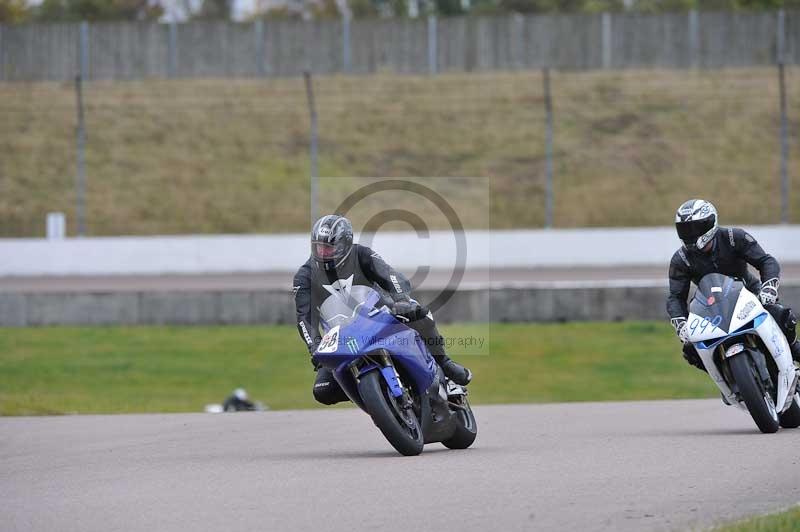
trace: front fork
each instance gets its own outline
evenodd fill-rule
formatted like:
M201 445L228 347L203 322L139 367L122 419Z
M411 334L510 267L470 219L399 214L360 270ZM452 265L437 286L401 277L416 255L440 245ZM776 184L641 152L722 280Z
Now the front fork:
M390 393L396 398L402 398L401 403L405 405L410 403L410 395L403 385L399 375L391 359L385 351L381 351L375 355L366 356L350 365L350 371L357 382L364 374L374 370L379 369L381 374L388 386Z
M787 408L800 385L797 371L789 373L779 370L775 383L767 368L765 356L773 356L771 352L763 353L757 343L750 337L744 337L741 342L730 346L726 349L722 346L718 346L715 351L700 353L708 373L718 386L727 403L744 407L739 400L738 391L733 389L728 385L732 377L724 361L735 356L751 356L756 368L761 385L765 388L771 384L774 388L773 392L777 397L776 406L780 412ZM717 366L715 359L718 355L722 365ZM782 396L786 397L785 404L781 405L780 400ZM775 361L779 364L779 360Z
M712 350L697 349L709 376L718 387L726 404L737 406L741 409L747 411L746 406L740 401L738 390L731 386L732 376L728 368L727 359L736 356L750 356L745 351L749 348L753 347L751 339L743 338L741 344L741 349L736 349L732 346L726 350L722 345L718 346ZM761 367L758 372L761 374Z

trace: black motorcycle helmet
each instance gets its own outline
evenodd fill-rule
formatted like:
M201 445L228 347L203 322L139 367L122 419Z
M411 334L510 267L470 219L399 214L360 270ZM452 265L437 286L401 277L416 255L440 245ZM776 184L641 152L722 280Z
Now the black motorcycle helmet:
M342 216L332 214L323 216L315 222L311 234L311 254L321 268L328 271L337 269L347 258L351 252L353 245L353 233L351 221Z
M703 250L714 238L719 228L716 208L710 202L700 199L692 199L683 203L676 212L675 225L679 237L684 243L687 249L694 250Z

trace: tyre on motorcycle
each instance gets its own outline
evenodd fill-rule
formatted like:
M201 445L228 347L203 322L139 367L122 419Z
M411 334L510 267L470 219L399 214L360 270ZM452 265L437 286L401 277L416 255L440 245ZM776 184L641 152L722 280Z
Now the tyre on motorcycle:
M729 366L742 398L758 428L764 433L776 433L779 427L779 419L775 405L769 391L764 391L747 350L728 359Z
M779 423L781 427L788 428L795 428L800 427L800 392L797 392L793 397L792 403L788 409L782 413L779 414Z
M371 371L360 377L358 384L358 390L364 404L365 408L375 424L394 448L400 453L406 456L418 455L423 451L424 439L419 420L412 408L403 406L392 394L386 382L379 371Z
M446 447L452 449L465 449L471 446L475 440L477 435L477 425L475 417L465 396L462 396L456 399L456 411L455 409L457 427L453 435L441 443Z

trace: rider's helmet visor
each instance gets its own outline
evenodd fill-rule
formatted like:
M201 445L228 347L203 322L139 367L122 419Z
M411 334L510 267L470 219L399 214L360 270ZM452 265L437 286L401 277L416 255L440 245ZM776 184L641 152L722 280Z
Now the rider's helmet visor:
M686 244L694 244L698 238L704 235L714 227L716 222L716 217L713 215L705 219L684 221L675 223L679 238Z
M328 260L336 258L336 247L332 244L327 243L313 242L312 245L312 252L315 258L321 260Z

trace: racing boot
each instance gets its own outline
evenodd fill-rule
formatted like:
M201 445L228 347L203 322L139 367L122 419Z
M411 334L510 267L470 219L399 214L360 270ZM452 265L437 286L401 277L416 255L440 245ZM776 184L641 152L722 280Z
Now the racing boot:
M468 369L452 360L445 354L443 355L434 356L434 358L441 368L446 377L453 382L462 386L465 386L471 382L472 378L472 372Z

